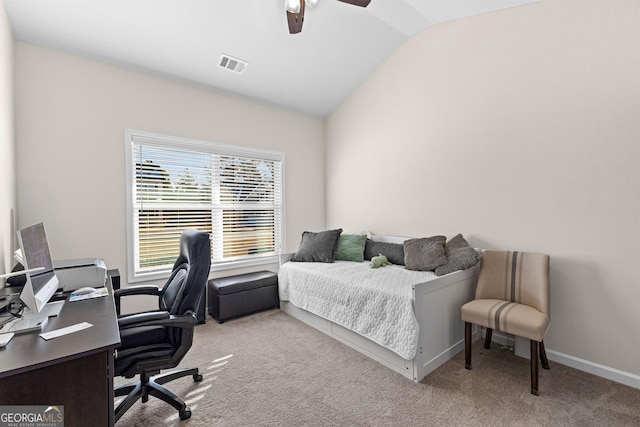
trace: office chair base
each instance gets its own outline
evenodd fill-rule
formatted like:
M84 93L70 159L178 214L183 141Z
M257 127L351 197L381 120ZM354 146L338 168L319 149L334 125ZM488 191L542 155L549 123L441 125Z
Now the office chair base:
M140 375L141 380L126 384L116 388L114 392L115 397L127 396L118 406L115 411L115 422L140 398L144 404L148 401L149 394L173 406L178 412L180 419L183 420L190 418L191 414L191 410L182 399L169 390L162 386L164 384L175 379L191 375L195 383L203 380L203 378L197 367L190 369L182 369L166 373L149 376L144 372Z

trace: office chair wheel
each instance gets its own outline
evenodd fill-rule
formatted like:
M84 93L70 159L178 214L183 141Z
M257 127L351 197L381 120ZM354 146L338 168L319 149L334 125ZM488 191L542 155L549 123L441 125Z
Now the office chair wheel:
M202 381L203 377L201 374L194 374L193 377L194 382L198 382Z
M191 410L187 407L183 408L185 409L179 411L179 417L181 420L185 420L191 417Z

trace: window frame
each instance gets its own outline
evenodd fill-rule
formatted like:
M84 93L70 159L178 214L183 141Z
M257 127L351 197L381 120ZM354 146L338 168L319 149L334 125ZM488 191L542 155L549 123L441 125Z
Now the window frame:
M235 156L279 162L280 166L280 200L279 209L274 207L274 214L278 209L280 213L279 222L275 221L274 227L275 247L275 253L271 255L251 255L245 258L226 261L214 261L212 256L211 271L220 271L239 268L278 263L283 250L285 238L284 226L285 218L285 154L281 152L180 137L164 135L129 129L125 129L126 206L127 238L127 262L128 282L133 283L166 278L170 276L171 266L153 271L145 272L136 271L136 236L135 223L136 203L134 199L136 195L136 173L134 149L135 145L147 145L161 148L203 152L220 155ZM211 236L212 244L216 240L215 236ZM216 228L212 223L212 230ZM212 219L214 214L212 209Z

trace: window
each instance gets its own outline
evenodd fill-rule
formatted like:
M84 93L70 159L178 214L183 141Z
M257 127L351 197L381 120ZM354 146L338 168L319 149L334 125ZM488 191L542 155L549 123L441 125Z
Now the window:
M133 282L167 276L179 252L179 238L185 228L195 228L211 233L212 268L219 269L276 262L281 249L283 205L282 182L284 155L280 153L151 134L127 130L126 135L127 149L129 280Z

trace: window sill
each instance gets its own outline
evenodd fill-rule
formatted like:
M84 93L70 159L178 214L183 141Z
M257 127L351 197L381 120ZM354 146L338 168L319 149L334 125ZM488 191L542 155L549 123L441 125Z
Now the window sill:
M272 255L263 257L235 261L217 262L211 264L210 272L216 272L262 265L275 264L279 264L280 259L279 255ZM158 280L166 279L171 275L171 270L158 271L138 274L128 278L128 284L136 283L147 282Z
M272 255L268 256L250 259L235 261L231 261L212 263L211 271L215 272L248 267L270 264L279 264L279 255Z

